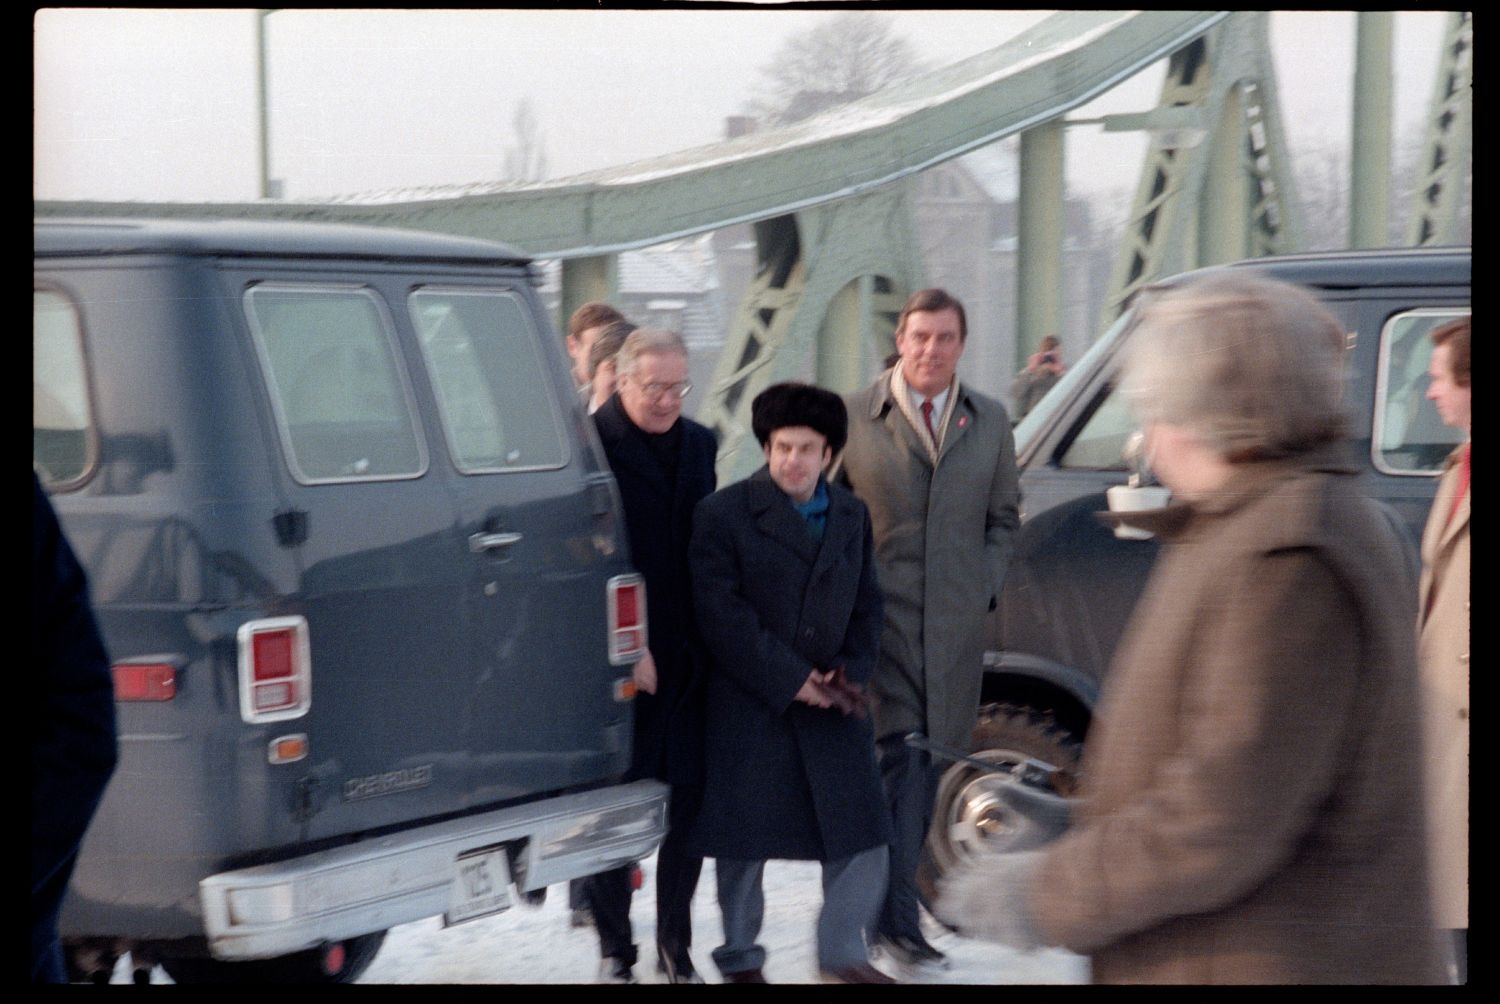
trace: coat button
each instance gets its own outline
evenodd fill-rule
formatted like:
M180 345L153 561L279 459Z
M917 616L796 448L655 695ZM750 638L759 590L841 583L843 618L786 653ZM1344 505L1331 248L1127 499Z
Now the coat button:
M1461 720L1467 720L1469 716L1468 708L1464 707L1460 707L1458 710L1458 718Z
M1458 661L1462 664L1469 664L1469 653L1465 653L1458 656Z
M814 629L809 627L804 629L803 633L803 637L810 640L814 637L815 633Z

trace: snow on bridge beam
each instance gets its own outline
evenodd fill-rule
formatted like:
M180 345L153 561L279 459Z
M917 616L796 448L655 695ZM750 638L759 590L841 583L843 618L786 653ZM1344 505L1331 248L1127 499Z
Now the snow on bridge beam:
M493 183L394 190L309 203L261 201L241 203L37 202L37 215L106 215L321 220L403 227L501 240L537 256L566 258L614 253L743 222L770 218L869 191L1067 113L1199 36L1228 15L1222 11L1061 11L998 47L795 124L616 167L540 184Z

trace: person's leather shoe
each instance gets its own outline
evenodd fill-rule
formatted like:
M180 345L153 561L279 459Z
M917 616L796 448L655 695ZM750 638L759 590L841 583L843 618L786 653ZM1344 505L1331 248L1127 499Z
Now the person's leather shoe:
M949 964L946 955L931 945L922 937L880 935L877 941L878 946L900 965L918 967L947 968Z
M862 964L831 971L820 971L820 980L825 983L858 984L894 984L898 981L868 964Z
M746 970L724 974L724 983L757 983L764 984L768 983L761 968Z
M614 957L606 957L601 960L599 974L599 982L609 984L632 984L637 983L631 964L622 958Z
M669 952L664 946L658 945L658 972L665 974L668 983L703 984L704 980L697 972L687 951Z

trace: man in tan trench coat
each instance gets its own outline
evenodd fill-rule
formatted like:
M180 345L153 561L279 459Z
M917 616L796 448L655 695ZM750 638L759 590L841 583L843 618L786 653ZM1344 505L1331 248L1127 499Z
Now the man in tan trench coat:
M888 892L876 933L881 948L903 965L943 965L946 959L921 935L915 874L935 795L935 772L927 754L903 745L904 735L916 731L944 744L967 748L979 700L985 622L1000 593L1018 524L1019 492L1011 425L1003 405L960 384L955 371L967 337L962 303L940 288L913 293L901 313L895 336L901 359L870 387L849 397L849 439L838 475L868 507L871 513L879 578L885 601L879 660L871 682L882 773L894 825Z
M1463 984L1467 977L1469 744L1470 540L1469 454L1471 443L1468 439L1449 456L1421 544L1423 567L1419 593L1419 657L1427 752L1424 758L1433 876L1433 910L1438 927L1454 930L1455 967L1451 977ZM1467 434L1471 433L1470 319L1465 317L1434 329L1428 398L1433 400L1443 421Z

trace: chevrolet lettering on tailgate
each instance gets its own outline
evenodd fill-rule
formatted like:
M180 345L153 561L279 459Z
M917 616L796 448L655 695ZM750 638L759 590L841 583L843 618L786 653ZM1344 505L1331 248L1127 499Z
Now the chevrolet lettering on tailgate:
M402 769L345 780L343 788L344 801L352 801L411 790L427 786L432 781L433 769L431 763Z

